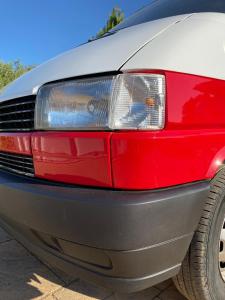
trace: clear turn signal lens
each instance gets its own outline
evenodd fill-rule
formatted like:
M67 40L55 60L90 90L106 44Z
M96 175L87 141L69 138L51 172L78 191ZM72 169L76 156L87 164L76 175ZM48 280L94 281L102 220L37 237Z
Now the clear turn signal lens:
M155 130L164 128L165 118L165 76L156 74L134 74L128 73L115 76L109 76L75 80L44 85L38 92L35 113L35 128L45 130L105 130L124 129Z

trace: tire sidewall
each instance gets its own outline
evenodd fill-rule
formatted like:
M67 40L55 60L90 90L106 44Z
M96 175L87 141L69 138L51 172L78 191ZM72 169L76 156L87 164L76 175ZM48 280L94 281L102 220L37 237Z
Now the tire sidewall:
M225 189L222 194L217 201L218 201L214 214L210 229L209 236L207 254L207 264L208 282L211 299L216 300L225 300L225 283L222 278L219 267L219 254L220 244L219 244L221 232L222 227L224 223L225 209Z

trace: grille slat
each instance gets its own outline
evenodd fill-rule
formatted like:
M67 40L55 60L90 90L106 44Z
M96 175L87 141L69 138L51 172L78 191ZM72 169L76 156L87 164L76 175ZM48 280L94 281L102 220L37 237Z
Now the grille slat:
M5 152L0 152L0 169L2 169L15 173L19 174L33 177L34 175L34 171L33 160L32 156L19 155Z
M13 173L17 173L18 174L27 176L31 177L35 176L31 173L18 170L15 171L15 169L5 166L0 164L0 169L2 169Z
M19 98L17 99L18 103L11 103L11 102L15 102L13 100L9 100L5 102L4 101L0 107L0 110L5 109L7 109L13 107L24 105L32 104L36 101L35 100L23 102L20 99L22 98ZM6 102L10 102L10 103L11 104L6 104Z
M16 163L25 167L30 168L32 169L33 165L32 162L26 162L28 161L19 162L18 159ZM15 160L11 159L10 159L3 157L0 156L0 162L3 161L3 162L7 162L8 164L12 164L14 166L15 164Z
M10 100L2 102L0 102L0 132L17 132L30 131L34 130L34 116L35 102L36 96L29 96ZM0 151L0 169L15 173L22 175L30 176L34 177L34 171L33 160L32 156L11 153L5 152Z
M21 159L30 161L31 159L31 157L29 156L17 154L5 152L0 152L0 156L5 156L6 158L11 157L11 158L15 158L15 154L16 156L16 157Z
M0 131L30 131L34 129L34 118L35 100L35 96L28 96L30 97L26 97L15 99L10 100L0 103Z
M34 111L30 109L29 110L17 111L5 113L0 113L2 117L13 114L29 113L33 112Z
M31 119L22 119L18 120L16 119L14 120L0 121L0 124L17 123L26 122L29 122L33 120Z
M17 169L21 169L22 172L24 170L32 172L33 168L31 167L17 165ZM11 163L9 163L5 161L0 160L0 166L1 164L7 166L8 166L14 169L15 164Z

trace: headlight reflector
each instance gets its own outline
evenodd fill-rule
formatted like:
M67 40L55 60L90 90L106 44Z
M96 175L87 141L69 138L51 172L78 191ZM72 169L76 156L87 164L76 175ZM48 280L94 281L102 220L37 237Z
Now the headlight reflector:
M35 113L35 128L43 130L92 130L137 129L154 130L163 128L165 120L165 76L156 74L138 74L129 73L113 76L109 76L75 80L45 85L38 91Z

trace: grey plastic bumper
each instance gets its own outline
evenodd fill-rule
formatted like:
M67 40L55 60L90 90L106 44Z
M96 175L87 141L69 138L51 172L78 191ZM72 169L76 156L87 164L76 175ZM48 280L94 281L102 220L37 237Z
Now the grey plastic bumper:
M117 291L126 292L132 292L146 288L175 275L179 270L180 265L187 251L194 232L198 224L204 203L208 194L209 182L201 182L155 191L117 191L74 187L52 184L0 172L0 213L3 226L17 237L28 248L43 259L68 272Z

